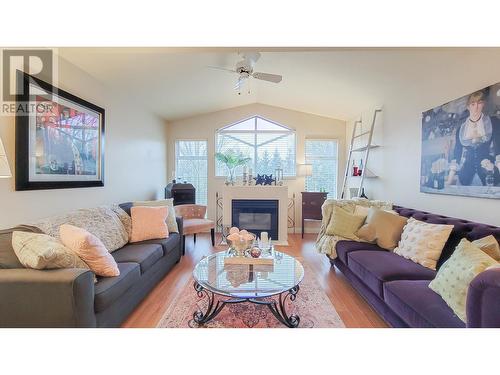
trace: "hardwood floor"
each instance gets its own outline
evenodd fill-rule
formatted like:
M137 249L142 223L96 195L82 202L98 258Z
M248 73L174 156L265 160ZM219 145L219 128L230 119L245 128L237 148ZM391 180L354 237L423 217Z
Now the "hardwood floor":
M326 256L317 253L314 248L315 234L305 234L304 240L297 234L293 234L289 236L289 247L278 247L282 251L296 257L302 262L309 265L316 274L317 279L334 306L344 323L346 327L387 327L387 325L378 315L350 285L341 272L331 266ZM181 260L170 272L151 292L122 325L122 327L155 327L164 313L177 295L190 279L192 270L197 262L204 256L225 249L221 246L212 247L210 241L210 234L196 236L198 241L194 245L192 236L186 237L186 254Z

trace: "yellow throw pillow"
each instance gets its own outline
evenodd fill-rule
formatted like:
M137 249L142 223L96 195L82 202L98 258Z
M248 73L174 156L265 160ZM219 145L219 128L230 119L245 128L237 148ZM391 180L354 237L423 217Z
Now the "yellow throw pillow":
M362 226L364 222L366 217L360 215L356 215L345 210L339 207L334 207L332 211L332 216L330 221L326 229L326 234L333 236L338 236L358 241L359 239L355 234L358 229Z
M490 235L474 241L472 241L472 243L488 255L497 261L500 261L500 246L499 244L493 235Z
M356 232L356 236L365 241L375 243L380 247L387 250L393 250L397 246L404 228L408 219L397 214L392 213L372 207L369 209L365 224Z
M394 253L411 260L435 271L437 262L440 257L445 244L454 226L442 224L433 224L427 223L410 218L405 226L398 245L394 250Z
M489 267L498 264L495 260L486 254L466 239L462 239L455 250L451 257L442 265L435 278L429 285L430 288L442 297L447 304L462 321L466 322L466 302L469 285L474 278Z
M12 244L14 251L20 262L25 268L40 269L79 268L89 269L88 265L77 256L73 251L66 247L56 239L45 234L17 231L12 232Z

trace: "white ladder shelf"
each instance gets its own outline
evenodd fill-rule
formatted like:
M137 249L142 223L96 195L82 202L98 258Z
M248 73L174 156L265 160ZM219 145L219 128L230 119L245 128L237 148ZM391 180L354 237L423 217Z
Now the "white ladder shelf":
M370 154L370 150L381 146L372 144L373 135L377 114L381 112L381 109L376 109L374 112L370 130L356 134L357 132L358 126L362 124L362 121L358 120L354 122L353 130L349 150L341 193L341 199L344 199L349 177L354 177L351 173L351 163L353 152L365 152L364 165L360 178L358 192L358 197L361 196L365 177L374 177L374 174L368 170L368 159ZM354 143L357 138L359 138L368 135L368 139L366 145L360 147L354 148Z

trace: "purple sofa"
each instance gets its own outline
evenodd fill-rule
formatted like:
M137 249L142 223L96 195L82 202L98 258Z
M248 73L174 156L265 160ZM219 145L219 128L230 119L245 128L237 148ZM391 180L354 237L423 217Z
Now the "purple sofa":
M351 241L339 241L336 247L338 257L334 260L330 260L346 277L357 290L388 324L394 327L406 327L427 328L500 327L500 268L484 271L473 280L468 290L467 303L467 324L460 320L447 305L442 298L428 287L429 282L435 277L436 272L395 254L382 249L375 245ZM454 228L445 246L437 265L438 269L451 255L459 241L464 237L472 241L491 234L500 242L500 228L396 206L394 208L400 215L435 224L453 224Z

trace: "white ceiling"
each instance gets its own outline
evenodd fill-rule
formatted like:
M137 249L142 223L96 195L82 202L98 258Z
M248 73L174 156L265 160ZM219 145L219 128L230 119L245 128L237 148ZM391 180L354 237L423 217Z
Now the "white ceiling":
M446 60L451 63L464 54L471 54L471 49L391 49L387 48L287 49L257 49L262 55L254 70L283 75L283 81L277 84L251 79L251 94L244 92L239 96L233 88L238 75L206 68L214 65L233 69L239 58L237 48L59 48L60 56L81 68L104 84L124 92L166 120L174 120L256 102L344 120L352 119L368 108L382 104L385 96L409 82L414 82L428 74L430 69L446 69Z

